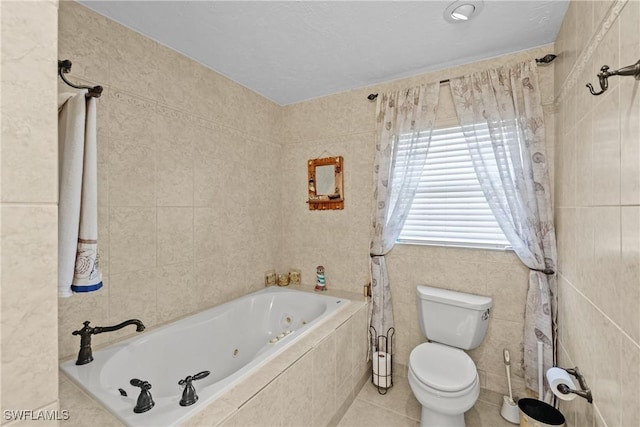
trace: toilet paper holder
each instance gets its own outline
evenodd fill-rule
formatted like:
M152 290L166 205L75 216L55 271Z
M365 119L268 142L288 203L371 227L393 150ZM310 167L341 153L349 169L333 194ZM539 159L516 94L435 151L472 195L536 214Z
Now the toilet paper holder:
M577 366L574 368L561 368L569 374L574 376L578 380L581 390L575 390L571 388L565 384L560 384L556 387L558 391L563 394L568 394L572 393L582 397L586 399L589 403L593 403L593 399L591 391L588 387L586 381L584 377L580 372Z

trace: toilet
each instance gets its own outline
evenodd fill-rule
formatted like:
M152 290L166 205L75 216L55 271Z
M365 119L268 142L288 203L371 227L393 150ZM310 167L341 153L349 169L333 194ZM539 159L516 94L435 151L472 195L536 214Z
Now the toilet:
M477 370L473 360L462 350L469 350L480 346L486 334L492 300L488 297L425 286L417 286L417 301L419 322L422 333L429 341L414 348L409 356L408 379L412 392L422 406L421 427L434 426L443 427L456 426L465 427L464 413L473 407L479 396L480 388Z

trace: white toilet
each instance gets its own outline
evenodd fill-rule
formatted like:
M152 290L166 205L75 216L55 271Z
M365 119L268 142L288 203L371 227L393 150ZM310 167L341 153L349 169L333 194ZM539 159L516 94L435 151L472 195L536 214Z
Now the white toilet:
M472 360L463 350L470 350L480 345L486 334L492 298L425 286L417 286L418 316L422 332L430 342L421 344L412 350L409 361L408 378L413 394L422 405L421 426L445 427L452 426L465 427L464 413L473 407L479 395L480 387L476 366Z

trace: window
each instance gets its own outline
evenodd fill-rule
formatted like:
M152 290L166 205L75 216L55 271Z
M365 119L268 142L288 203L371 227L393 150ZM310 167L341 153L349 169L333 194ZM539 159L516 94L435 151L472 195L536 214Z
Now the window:
M485 198L478 182L461 126L437 129L433 131L425 167L407 219L398 239L398 243L429 244L440 245L505 249L509 244L494 216ZM482 142L487 142L486 146L490 151L491 145L487 125L479 125L475 127ZM402 145L397 156L402 157ZM399 143L404 142L401 137Z

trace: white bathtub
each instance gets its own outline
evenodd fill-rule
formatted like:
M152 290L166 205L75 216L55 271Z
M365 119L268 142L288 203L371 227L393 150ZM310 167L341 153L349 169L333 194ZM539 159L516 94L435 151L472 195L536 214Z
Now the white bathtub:
M78 367L73 360L62 363L59 367L77 384L107 408L127 426L171 426L182 423L246 376L277 355L347 304L349 300L285 288L270 287L150 331L146 331L126 340L93 352L94 361ZM193 382L200 400L187 408L178 405L183 391L177 381L202 371L211 371L209 377ZM133 411L140 389L129 384L132 378L148 381L152 386L151 391L156 406L144 413L136 415ZM119 388L126 390L127 396L121 396ZM287 331L292 331L279 339L274 339Z

